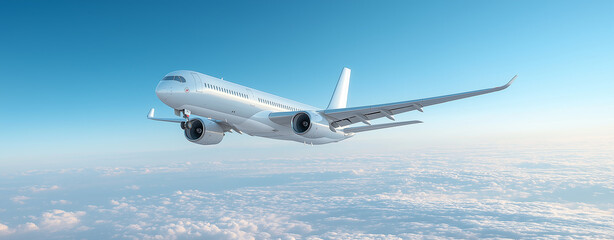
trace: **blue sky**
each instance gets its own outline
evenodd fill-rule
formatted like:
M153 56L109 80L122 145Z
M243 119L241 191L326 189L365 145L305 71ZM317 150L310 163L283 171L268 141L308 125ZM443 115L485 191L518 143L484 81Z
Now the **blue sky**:
M177 126L147 121L145 115L151 106L157 108L160 115L172 112L155 97L154 88L164 73L179 69L193 70L313 105L325 107L343 66L353 69L348 105L355 106L421 98L495 86L504 83L517 73L518 81L507 91L428 108L424 113L409 113L398 117L403 120L423 120L425 124L362 134L343 143L319 147L322 152L359 149L366 152L386 152L393 141L395 150L403 151L415 146L427 147L465 144L564 143L611 144L614 131L612 110L614 83L614 3L610 1L373 1L270 2L229 2L107 1L103 2L29 1L3 1L0 5L0 70L3 86L0 90L1 117L0 160L4 166L26 165L49 166L59 161L95 161L115 163L195 153L219 157L239 158L259 155L305 153L314 149L297 144L229 134L219 146L198 146L185 141Z

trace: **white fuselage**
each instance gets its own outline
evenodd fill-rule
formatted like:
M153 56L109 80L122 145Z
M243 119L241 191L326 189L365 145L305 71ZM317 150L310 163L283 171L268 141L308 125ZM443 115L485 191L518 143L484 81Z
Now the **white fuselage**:
M229 123L238 130L249 135L302 142L309 144L323 144L342 140L354 135L341 132L333 132L322 138L307 138L297 134L289 127L280 125L271 121L268 115L273 112L317 111L318 108L226 81L197 72L181 70L170 73L166 76L182 76L181 81L175 80L161 80L156 89L156 93L159 99L167 105L177 110L189 110L192 114Z

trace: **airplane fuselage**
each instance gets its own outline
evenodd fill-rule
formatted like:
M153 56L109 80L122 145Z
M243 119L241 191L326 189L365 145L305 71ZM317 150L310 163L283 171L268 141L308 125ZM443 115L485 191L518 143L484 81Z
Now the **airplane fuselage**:
M167 105L176 110L189 110L192 114L229 123L241 132L251 135L276 139L289 140L311 144L322 144L336 142L351 137L353 133L331 132L325 136L318 138L308 138L294 133L291 128L285 127L270 120L269 114L274 112L303 111L316 111L318 108L230 82L200 73L192 71L181 70L168 73L165 78L169 77L180 76L179 80L173 79L161 80L156 89L156 93L159 99Z

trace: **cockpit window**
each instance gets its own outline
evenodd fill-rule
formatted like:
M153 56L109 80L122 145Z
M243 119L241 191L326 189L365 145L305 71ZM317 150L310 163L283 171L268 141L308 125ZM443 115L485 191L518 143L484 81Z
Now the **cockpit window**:
M184 83L186 82L185 78L181 76L167 76L162 79L163 80L172 80Z

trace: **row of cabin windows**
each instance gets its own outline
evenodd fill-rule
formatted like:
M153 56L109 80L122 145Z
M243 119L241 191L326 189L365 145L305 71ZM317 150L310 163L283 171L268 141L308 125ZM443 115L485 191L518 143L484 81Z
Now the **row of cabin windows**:
M216 91L222 92L239 97L246 98L244 99L249 99L247 94L231 90L213 85L206 83L205 82L205 87Z
M288 110L294 111L298 111L299 109L282 104L267 100L266 99L258 98L258 101L265 104Z
M222 92L240 97L247 99L249 99L248 95L247 94L231 90L216 86L211 84L205 83L205 87L216 91ZM298 111L299 109L282 104L277 103L275 102L260 98L258 98L259 102L269 105L293 111Z

